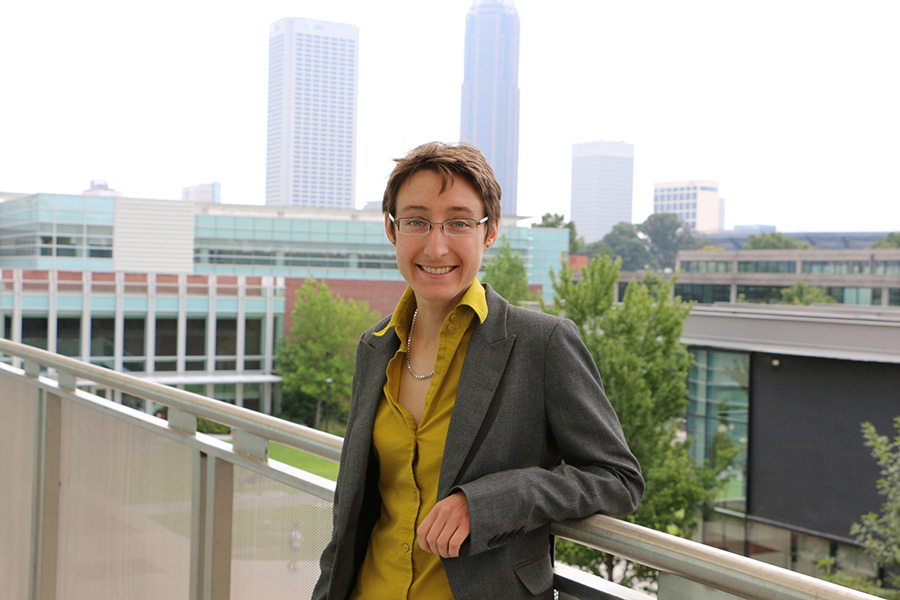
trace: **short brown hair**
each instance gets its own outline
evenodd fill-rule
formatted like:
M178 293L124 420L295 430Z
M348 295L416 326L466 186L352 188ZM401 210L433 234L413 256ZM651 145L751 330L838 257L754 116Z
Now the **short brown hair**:
M502 192L493 170L480 150L473 145L463 142L452 144L440 142L430 142L419 146L411 151L403 158L395 159L396 165L389 178L383 197L382 210L385 214L394 215L397 195L403 183L418 171L427 170L438 173L442 178L441 194L458 175L466 179L475 189L483 203L488 221L485 230L487 235L494 223L499 224L501 213L500 201Z

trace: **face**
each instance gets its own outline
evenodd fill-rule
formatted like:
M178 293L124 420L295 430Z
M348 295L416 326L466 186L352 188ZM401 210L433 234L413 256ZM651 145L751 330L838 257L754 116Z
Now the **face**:
M436 224L427 235L413 236L391 232L391 223L386 215L385 224L388 237L396 247L397 261L401 273L416 295L417 303L420 308L428 307L449 312L463 296L478 273L485 249L493 244L498 234L493 223L486 239L484 229L487 223L478 226L474 234L463 237L449 237ZM415 217L438 223L454 218L482 219L486 214L482 201L471 184L458 175L441 194L442 177L433 171L419 171L406 180L397 193L395 211L395 218Z

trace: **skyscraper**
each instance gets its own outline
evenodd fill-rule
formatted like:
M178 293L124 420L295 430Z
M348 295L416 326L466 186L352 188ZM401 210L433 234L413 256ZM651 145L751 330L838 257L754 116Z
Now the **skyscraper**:
M693 230L704 233L719 233L724 231L724 199L719 198L717 182L692 180L687 181L660 183L654 184L654 213L674 213Z
M355 150L357 106L358 60L358 30L357 26L300 18L284 18L270 25L266 181L266 203L299 206L353 208L355 199Z
M577 232L588 244L600 240L618 223L632 221L634 146L623 142L598 141L573 145L571 207L570 220L575 223Z
M479 147L493 168L502 188L502 214L516 214L519 110L518 67L519 41L519 19L512 0L475 0L467 13L466 24L464 79L462 88L461 127L460 138Z

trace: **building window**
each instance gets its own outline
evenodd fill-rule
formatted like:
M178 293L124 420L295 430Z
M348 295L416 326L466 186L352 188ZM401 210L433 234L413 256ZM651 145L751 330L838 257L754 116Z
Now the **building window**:
M875 270L875 275L900 275L900 261L876 261Z
M694 301L703 304L710 304L716 302L730 302L730 285L696 284L676 284L674 288L674 294L681 297L685 301Z
M776 304L780 302L782 298L781 292L788 286L761 286L739 285L737 288L738 302Z
M858 305L881 305L881 288L857 287L829 287L825 289L836 301L843 304Z
M796 273L796 261L738 261L738 272L757 273Z
M803 273L836 274L870 274L870 265L869 261L804 261L802 267Z
M123 339L123 371L142 372L146 371L146 319L142 317L140 318L125 318L123 321L124 326Z
M733 266L733 261L717 261L711 260L701 261L682 261L680 264L681 269L686 272L711 273L728 273L732 272Z
M690 450L696 464L716 465L718 450L726 447L739 448L738 453L732 463L721 475L726 481L715 502L718 507L741 513L746 512L746 472L747 460L750 356L746 353L691 349L695 360L688 379L688 389L687 436L694 441Z
M81 353L80 343L81 335L81 318L66 318L60 317L57 321L57 353L65 356L79 358Z
M90 326L91 337L90 348L91 363L113 369L115 365L114 359L115 355L115 320L112 318L92 318Z
M893 306L900 306L900 289L896 288L893 288L888 291L889 294L888 299L888 305Z

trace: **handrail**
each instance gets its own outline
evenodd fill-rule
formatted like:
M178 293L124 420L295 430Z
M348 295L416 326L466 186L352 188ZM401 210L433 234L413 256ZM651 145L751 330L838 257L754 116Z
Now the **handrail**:
M603 515L595 515L582 520L551 523L551 533L587 546L663 571L745 598L765 600L877 600L874 596L809 576L716 548Z
M745 598L764 600L878 600L873 596L759 561L606 516L595 515L582 520L551 523L551 534ZM336 462L340 459L342 438L247 409L94 365L0 338L0 353L52 368L74 380L76 374L93 382L196 415L269 440L278 441Z
M230 404L216 401L207 397L119 372L16 342L0 339L0 352L55 369L59 372L86 378L99 385L112 388L234 428L300 449L336 462L340 460L343 438L248 409Z

